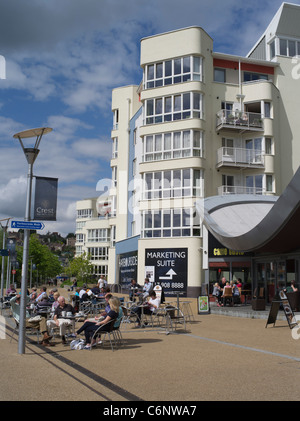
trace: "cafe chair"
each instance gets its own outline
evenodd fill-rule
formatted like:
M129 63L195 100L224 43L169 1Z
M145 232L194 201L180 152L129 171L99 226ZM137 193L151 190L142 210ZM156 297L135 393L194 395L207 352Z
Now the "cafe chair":
M28 331L28 334L36 334L37 336L37 342L39 345L39 340L40 332L38 328L30 327L25 327L27 333ZM19 321L14 317L15 326L12 335L10 339L10 343L11 342L16 332L19 334Z
M109 340L112 351L114 351L114 345L117 346L117 343L116 338L113 333L113 331L114 325L116 321L117 320L113 319L100 326L99 327L94 333L91 339L91 345L95 339L95 341L96 341L98 337L103 335L103 338L101 339L102 343L102 346L107 335ZM109 327L108 328L107 330L103 330L104 325L105 326ZM91 351L94 346L91 346L90 349Z
M233 289L225 287L223 291L223 303L225 307L227 301L228 302L229 302L232 307L234 303L234 301L232 291L232 290Z
M178 308L174 306L170 305L166 305L165 307L166 315L166 327L168 327L169 326L171 331L176 331L176 330L179 324L183 329L184 330L186 330L186 322L185 317L181 310Z
M258 288L256 288L253 295L251 305L252 303L252 309L257 311L261 310L265 310L266 302L264 295L264 288L262 287Z

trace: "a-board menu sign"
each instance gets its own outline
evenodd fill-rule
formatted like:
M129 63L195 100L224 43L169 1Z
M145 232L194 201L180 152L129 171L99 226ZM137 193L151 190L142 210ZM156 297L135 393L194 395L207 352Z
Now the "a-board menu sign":
M145 277L147 277L153 282L161 285L166 296L172 296L178 293L185 298L187 289L188 248L157 249L145 249Z
M273 327L274 326L277 318L278 312L282 304L282 307L284 312L290 328L294 327L296 323L293 311L291 307L288 299L284 291L280 291L279 296L280 300L274 300L272 301L270 310L268 318L266 325L273 323Z

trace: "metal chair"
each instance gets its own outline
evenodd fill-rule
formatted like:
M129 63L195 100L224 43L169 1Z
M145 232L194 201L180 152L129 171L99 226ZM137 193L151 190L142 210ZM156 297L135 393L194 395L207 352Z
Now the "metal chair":
M185 317L181 310L177 307L172 306L170 305L166 305L165 309L166 313L166 328L168 328L168 324L170 326L170 330L172 331L176 331L177 325L179 325L183 326L183 329L186 330L186 322Z
M33 334L36 333L37 337L37 342L39 345L39 338L40 332L38 328L37 328L26 326L26 332ZM19 331L19 321L13 316L15 323L15 327L13 331L12 335L10 339L10 343L11 342L16 332Z
M97 337L102 335L103 334L104 336L102 340L102 345L103 345L106 335L108 335L109 340L112 351L114 351L113 343L116 347L116 341L115 337L113 333L113 328L116 320L115 319L111 319L111 320L104 324L100 326L99 327L93 334L92 338L91 339L91 343L92 345L94 340L95 340L95 342ZM91 351L93 347L93 346L91 345L90 349Z

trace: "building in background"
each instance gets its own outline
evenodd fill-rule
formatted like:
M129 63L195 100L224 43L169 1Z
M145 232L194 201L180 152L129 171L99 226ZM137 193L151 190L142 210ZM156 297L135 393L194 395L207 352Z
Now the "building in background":
M229 280L239 278L244 282L251 280L251 254L243 254L218 246L213 247L211 238L203 225L195 205L208 196L249 194L279 196L290 182L300 163L299 119L298 115L300 92L300 63L296 57L300 52L300 6L283 3L265 32L247 56L243 57L214 52L212 38L200 27L190 27L141 39L141 65L143 76L141 86L128 86L114 89L112 95L113 128L112 133L112 182L107 197L77 202L77 221L76 240L77 254L86 251L90 255L95 268L95 274L106 274L109 282L126 286L133 277L142 285L146 276L163 285L168 295L179 293L184 296L199 296L202 284L216 282L223 275ZM98 204L108 206L109 212L104 216Z

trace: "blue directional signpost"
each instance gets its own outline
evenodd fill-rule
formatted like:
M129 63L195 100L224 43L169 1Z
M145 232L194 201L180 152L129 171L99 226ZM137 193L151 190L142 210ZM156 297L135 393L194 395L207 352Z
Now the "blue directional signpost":
M45 227L44 223L40 222L32 221L11 221L11 228L21 229L36 230L40 230L44 228Z

